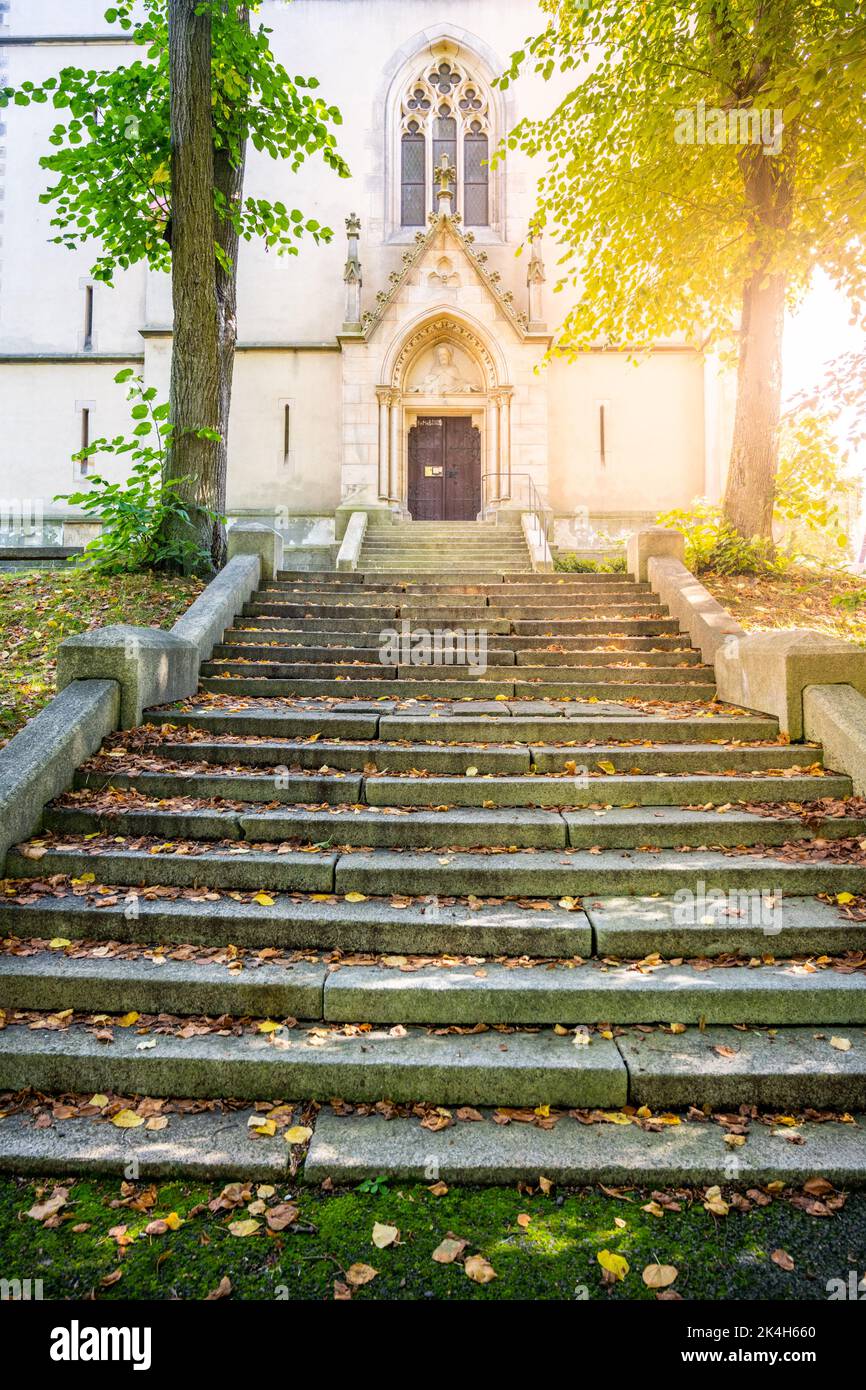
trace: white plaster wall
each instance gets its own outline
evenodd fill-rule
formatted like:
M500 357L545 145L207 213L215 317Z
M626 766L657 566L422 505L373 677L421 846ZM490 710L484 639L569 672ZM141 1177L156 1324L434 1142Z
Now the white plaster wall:
M77 491L81 485L75 480L71 455L81 447L81 419L75 402L93 402L90 417L90 440L131 433L125 387L113 382L123 363L84 362L31 365L26 363L0 365L0 417L3 441L0 450L0 497L39 498L47 511L55 493ZM127 462L108 455L93 459L92 469L115 481L124 478ZM142 364L131 361L128 365L140 370Z
M546 370L550 415L550 499L557 513L566 514L581 506L596 512L624 512L646 509L659 510L686 505L704 489L704 428L701 360L696 354L664 351L633 365L624 354L589 353L572 363L557 358ZM606 400L606 465L602 468L599 455L599 401Z

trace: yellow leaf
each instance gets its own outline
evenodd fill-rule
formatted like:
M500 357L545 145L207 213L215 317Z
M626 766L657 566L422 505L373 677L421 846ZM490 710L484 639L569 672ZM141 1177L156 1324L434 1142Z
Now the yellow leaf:
M854 900L854 895L849 892L841 892L836 894L836 900L839 905L846 905L852 903Z
M243 1238L255 1234L261 1227L261 1221L252 1218L248 1218L229 1223L228 1229L234 1236Z
M183 1223L182 1217L181 1219L177 1212L172 1211L164 1219L170 1230L178 1230Z
M398 1228L393 1226L376 1222L373 1227L371 1239L373 1244L378 1248L382 1249L398 1242L400 1233Z
M369 1265L362 1262L358 1262L349 1267L346 1271L346 1280L354 1287L360 1287L372 1281L379 1272Z
M832 1036L830 1040L830 1045L834 1048L841 1051L846 1051L850 1050L852 1045L850 1040L847 1038L839 1036Z
M597 1253L597 1260L601 1267L617 1281L623 1280L629 1271L629 1265L624 1257L605 1249Z
M345 901L355 903L368 900L367 899L365 894L355 891L350 891L344 895Z
M89 1105L90 1105L101 1109L108 1104L108 1098L105 1094L97 1093L90 1098Z
M71 945L71 941L65 938L57 937L49 941L49 948L55 950L65 949Z
M670 1286L678 1276L678 1270L675 1266L669 1265L649 1264L644 1269L642 1273L643 1282L650 1288L658 1289Z
M311 1137L313 1132L311 1128L304 1126L293 1126L286 1130L284 1137L286 1142L290 1144L302 1144L307 1142Z
M95 873L91 872L87 872L76 878L72 878L71 881L72 886L80 886L95 882Z
M131 1026L139 1020L140 1014L135 1011L130 1011L116 1020L117 1026L126 1028Z
M604 760L597 763L597 767L606 774L609 775L614 774L616 770L615 766L612 762Z
M275 903L275 899L265 892L260 892L254 895L253 901L263 906L273 906Z
M122 1109L112 1117L111 1122L117 1127L124 1129L129 1129L138 1127L144 1124L144 1119L133 1111L129 1109Z
M478 768L474 766L466 767L465 774L466 777L474 777L478 775Z
M260 1033L269 1034L280 1030L283 1025L270 1019L261 1021L257 1025L257 1029Z

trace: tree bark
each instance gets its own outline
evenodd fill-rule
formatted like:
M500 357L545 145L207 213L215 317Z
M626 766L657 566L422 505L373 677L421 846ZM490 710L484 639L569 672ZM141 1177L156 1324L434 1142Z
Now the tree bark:
M215 219L215 239L231 268L227 270L219 261L215 261L215 283L219 345L220 385L219 413L221 438L218 447L218 465L222 475L223 499L221 510L225 507L225 485L227 474L227 452L237 330L237 268L239 241L237 228L229 217ZM228 150L221 148L214 150L214 186L230 208L238 204L242 195L245 170L246 139L242 137L239 152L233 161ZM215 523L213 527L211 553L215 565L220 568L226 561L225 527ZM225 0L225 8L233 7L238 25L249 26L249 8L247 4L236 4L234 0Z
M782 351L787 275L778 268L777 253L790 226L797 147L796 127L784 131L784 146L773 156L757 144L744 145L738 154L750 232L750 258L753 267L744 284L739 339L737 399L731 453L723 507L724 516L744 537L772 538L772 521L779 448L779 425L782 383ZM794 27L787 3L775 2L757 6L754 59L747 72L738 61L731 65L736 75L735 94L740 107L759 104L772 70L774 55L790 44ZM716 34L721 46L736 54L735 29L717 25ZM727 9L721 6L717 19L728 20Z
M786 280L783 274L768 275L758 269L744 286L738 365L738 387L732 446L724 502L724 516L744 537L771 537L776 472L778 464L782 366L782 349Z
M171 366L170 413L172 440L166 461L165 478L183 481L178 491L189 507L190 524L173 523L168 532L173 540L195 539L211 557L214 550L214 525L201 508L221 511L225 501L225 446L214 439L198 437L198 430L220 431L223 425L222 358L214 256L214 153L211 108L212 68L212 27L210 11L196 14L197 0L169 0L169 57L172 154L172 284L174 323Z

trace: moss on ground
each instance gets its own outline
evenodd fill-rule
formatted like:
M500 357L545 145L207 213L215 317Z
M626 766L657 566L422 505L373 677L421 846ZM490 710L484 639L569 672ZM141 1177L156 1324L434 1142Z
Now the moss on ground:
M90 628L115 623L169 627L204 586L196 579L162 578L147 574L98 577L77 568L68 570L28 570L0 574L0 748L53 697L56 649L65 637Z
M271 1204L291 1194L300 1209L299 1224L312 1230L270 1234L262 1221L257 1233L241 1238L228 1231L229 1223L249 1217L245 1207L213 1213L206 1207L221 1187L173 1181L156 1185L156 1204L142 1214L122 1205L119 1180L81 1180L72 1184L59 1229L50 1229L25 1215L36 1200L52 1191L53 1179L0 1178L0 1237L4 1279L41 1279L46 1299L80 1298L93 1291L98 1299L203 1299L228 1276L236 1299L331 1299L350 1265L363 1262L378 1270L376 1279L354 1291L355 1299L652 1299L656 1295L642 1283L641 1272L649 1263L672 1264L680 1271L674 1287L686 1299L826 1300L826 1281L866 1267L866 1194L857 1194L831 1219L810 1216L781 1199L749 1212L714 1218L698 1199L660 1217L640 1209L650 1194L633 1193L627 1202L595 1190L522 1195L514 1188L453 1188L438 1198L423 1186L396 1184L382 1194L278 1187ZM459 1261L447 1266L433 1262L432 1253L449 1231L469 1242L465 1254L480 1253L492 1266L498 1278L484 1286L471 1282ZM604 1249L623 1256L631 1267L624 1280L607 1290L596 1255ZM401 1243L379 1250L370 1243L375 1222L399 1227ZM143 1234L148 1222L173 1212L184 1221L178 1229L156 1237ZM120 1225L136 1237L123 1254L110 1231ZM795 1269L786 1272L770 1258L780 1248L793 1258ZM101 1284L119 1269L122 1277L106 1285ZM517 1222L522 1213L530 1218L525 1229Z

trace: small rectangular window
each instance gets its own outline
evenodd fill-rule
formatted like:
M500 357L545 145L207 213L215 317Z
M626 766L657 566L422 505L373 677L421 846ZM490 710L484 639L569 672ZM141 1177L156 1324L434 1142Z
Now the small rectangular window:
M602 468L606 467L609 459L609 428L608 413L609 401L601 399L598 403L598 437L599 463Z
M285 403L284 408L283 435L283 450L284 462L287 466L290 462L291 440L291 407L289 403Z

